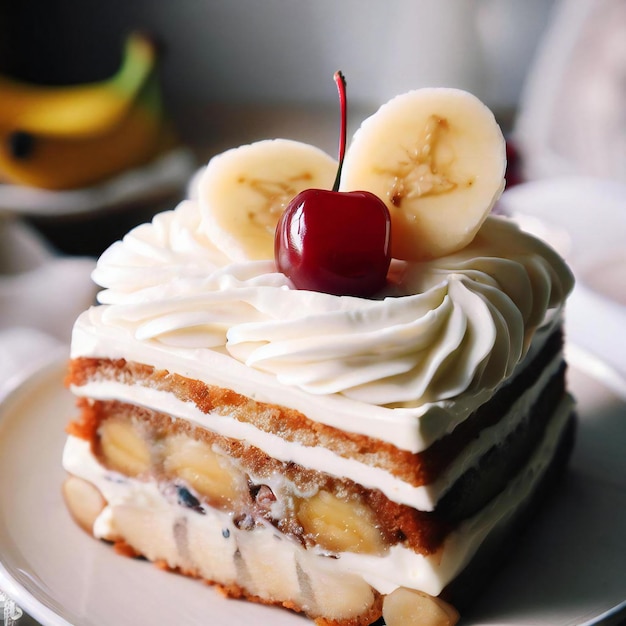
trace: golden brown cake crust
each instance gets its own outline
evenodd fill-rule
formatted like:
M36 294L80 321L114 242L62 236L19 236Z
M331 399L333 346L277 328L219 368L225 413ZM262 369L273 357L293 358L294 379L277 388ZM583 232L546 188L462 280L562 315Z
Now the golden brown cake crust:
M182 433L222 450L225 456L236 459L248 476L253 476L258 485L274 474L283 476L303 492L324 490L341 499L361 503L372 511L386 545L401 543L419 553L427 555L436 553L447 536L461 520L471 516L503 488L508 480L523 464L542 434L546 423L563 394L564 366L545 387L526 418L507 440L491 449L481 459L477 468L468 469L444 496L433 512L425 512L390 500L379 490L366 488L346 478L338 478L291 463L278 461L245 441L227 438L182 419L119 401L79 399L80 416L68 426L68 433L91 442L93 453L106 465L99 446L98 428L103 421L118 416L148 425L152 432L148 438L158 440L174 433ZM194 402L210 419L211 412L254 424L265 430L273 427L281 436L310 445L311 441L369 465L373 458L382 462L382 467L399 477L424 475L424 467L442 469L485 427L491 426L504 416L513 400L536 379L543 368L527 367L514 383L503 388L490 400L451 433L419 455L403 452L388 444L321 425L288 408L256 402L229 390L215 387L149 366L117 360L83 358L71 361L67 383L80 386L92 380L116 380L124 384L145 385L175 394L181 400ZM541 364L549 361L561 347L561 335L557 331L536 360ZM288 517L276 528L307 543L311 541L294 520ZM250 507L244 502L241 514L250 514ZM167 480L172 477L156 475L157 480Z
M415 454L398 448L391 444L315 422L298 411L282 406L258 402L225 388L213 386L150 366L119 359L76 358L70 361L66 383L80 387L94 380L112 380L129 385L140 385L171 393L183 401L191 401L205 414L226 414L235 419L252 424L264 432L277 433L287 441L294 441L308 447L323 447L343 457L353 459L366 465L378 467L415 487L433 483L472 439L478 436L482 429L493 425L502 419L515 400L533 383L543 370L544 365L562 349L562 333L555 331L539 354L525 369L515 382L500 389L488 403L462 423L453 431L422 452ZM80 427L71 426L73 433L80 437ZM90 439L87 431L82 438Z
M116 360L87 358L77 358L70 362L66 383L70 385L82 386L93 380L115 380L124 384L145 386L172 393L180 400L193 402L202 412L208 415L212 412L228 415L243 422L247 422L266 432L279 433L284 439L312 447L324 447L342 456L380 467L417 486L432 481L421 461L421 456L400 449L390 444L374 440L366 436L347 432L312 421L298 411L280 406L257 402L228 389L212 386L163 370L157 370L150 366L120 359Z
M180 419L142 407L123 403L115 400L95 401L80 399L79 404L82 408L81 417L68 427L69 432L79 435L90 442L92 451L103 465L108 465L102 453L98 431L100 424L109 419L123 419L140 423L150 432L150 437L157 441L163 441L166 437L182 434L220 449L227 456L238 461L245 472L261 481L278 473L296 485L301 492L324 490L341 498L361 502L374 512L387 544L403 543L421 554L433 554L438 550L447 535L455 527L434 513L421 511L393 502L378 490L365 488L348 479L341 479L316 471L303 468L297 464L278 461L243 441L227 438ZM286 522L278 528L283 532L298 536L303 543L309 541L297 524L290 525ZM255 506L251 495L248 501L242 502L243 509L234 513L244 515ZM160 473L162 469L156 466L154 479L165 481L172 479L168 476Z

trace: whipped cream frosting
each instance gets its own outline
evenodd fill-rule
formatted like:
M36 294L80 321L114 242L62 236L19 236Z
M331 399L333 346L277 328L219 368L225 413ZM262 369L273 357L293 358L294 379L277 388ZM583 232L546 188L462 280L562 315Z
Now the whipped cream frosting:
M545 244L522 231L506 218L488 217L473 242L460 252L425 263L392 262L387 289L376 300L297 290L286 277L277 271L273 260L233 263L218 250L205 233L199 203L187 199L174 210L158 214L151 223L139 226L109 248L100 258L92 278L105 289L99 295L98 324L126 329L137 341L175 350L210 351L229 356L248 367L272 375L279 384L318 396L339 395L354 401L382 407L412 407L448 399L461 393L494 388L510 375L527 350L537 328L558 313L574 282L571 273L559 256ZM80 356L81 347L73 344L73 356Z

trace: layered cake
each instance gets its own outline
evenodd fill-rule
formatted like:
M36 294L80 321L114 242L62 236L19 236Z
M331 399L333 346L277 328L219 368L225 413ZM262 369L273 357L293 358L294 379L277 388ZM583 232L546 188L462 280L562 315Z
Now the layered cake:
M287 140L267 140L228 151L211 159L186 201L127 234L100 257L93 279L102 287L98 304L81 315L75 324L67 382L78 401L79 414L69 425L63 463L69 475L63 488L70 513L87 531L127 555L142 556L159 565L215 584L228 595L300 611L320 625L365 626L383 618L388 625L453 624L495 563L494 555L511 551L510 537L535 507L539 495L567 458L574 432L574 403L565 388L562 313L573 275L550 247L520 230L513 221L490 213L503 187L505 161L503 136L488 108L467 93L449 89L424 89L396 97L363 123L350 145L337 175L337 161L314 147Z

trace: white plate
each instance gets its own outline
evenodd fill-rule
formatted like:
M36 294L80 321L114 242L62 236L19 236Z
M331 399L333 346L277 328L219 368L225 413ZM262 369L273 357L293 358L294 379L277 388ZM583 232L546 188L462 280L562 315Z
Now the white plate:
M75 412L71 395L62 387L63 365L57 362L38 372L7 397L0 410L0 587L33 617L46 626L131 626L153 624L211 624L243 626L253 623L280 626L302 626L307 621L284 610L225 599L202 583L159 570L147 562L121 558L110 547L89 537L75 526L64 508L60 488L64 475L61 464L65 425ZM626 455L622 454L626 433L626 404L602 384L573 371L571 385L580 402L581 428L571 470L557 493L538 519L529 537L521 537L518 551L465 623L563 626L588 622L620 605L626 598Z
M102 211L106 211L135 202L147 201L162 194L173 192L184 188L197 166L191 151L185 148L177 148L145 165L125 172L90 187L57 191L4 183L0 183L0 214L57 217L87 214Z

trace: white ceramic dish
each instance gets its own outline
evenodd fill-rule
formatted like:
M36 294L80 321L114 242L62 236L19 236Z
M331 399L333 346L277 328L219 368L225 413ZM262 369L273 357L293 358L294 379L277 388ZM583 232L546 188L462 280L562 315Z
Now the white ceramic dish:
M183 188L196 168L195 160L191 152L184 148L179 148L160 157L147 165L124 172L114 178L87 188L55 191L10 184L0 184L0 214L58 217L92 213L111 210L118 206L149 199Z
M279 609L225 599L202 583L160 571L148 562L119 558L108 545L94 540L75 526L64 508L60 488L64 475L60 463L65 424L74 413L72 396L62 387L63 363L56 361L35 373L9 395L0 407L0 587L34 618L46 626L134 626L138 624L222 624L230 626L245 626L252 622L277 626L302 626L306 621L301 617ZM622 451L626 433L626 402L586 375L574 370L570 383L580 402L581 432L569 475L533 527L532 536L522 538L514 557L464 624L561 625L596 623L599 617L613 611L626 600L626 534L626 457Z

